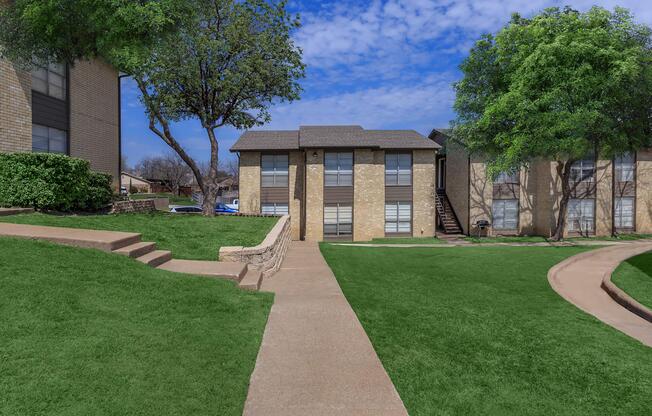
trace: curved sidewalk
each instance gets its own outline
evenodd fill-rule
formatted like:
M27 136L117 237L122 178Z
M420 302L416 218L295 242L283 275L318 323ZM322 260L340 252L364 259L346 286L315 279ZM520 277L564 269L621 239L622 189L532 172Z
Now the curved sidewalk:
M262 289L276 294L250 384L244 412L248 416L336 415L405 416L407 412L358 319L343 294L332 272L323 258L316 243L295 241L291 244L280 270L272 277L263 281Z
M601 287L604 276L612 273L619 264L630 257L652 250L652 242L647 241L603 248L591 251L574 256L553 267L548 274L548 279L553 289L569 302L607 324L648 346L652 347L652 323L631 312L612 299Z

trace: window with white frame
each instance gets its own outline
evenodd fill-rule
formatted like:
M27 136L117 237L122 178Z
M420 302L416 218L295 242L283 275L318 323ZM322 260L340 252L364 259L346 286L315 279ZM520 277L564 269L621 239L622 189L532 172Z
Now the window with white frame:
M66 66L63 64L49 64L47 67L35 66L31 73L32 77L32 89L43 94L59 99L64 100L66 99Z
M501 172L496 178L494 182L494 183L501 184L518 184L519 182L519 173L520 172L517 171L513 172Z
M353 152L325 152L324 159L325 168L324 175L324 186L352 186L353 172Z
M595 170L595 160L592 158L586 158L586 159L577 161L573 163L571 167L570 180L573 182L591 182L594 180Z
M352 223L353 215L352 206L347 204L328 204L324 206L324 220L323 231L325 236L335 237L352 235Z
M261 207L261 213L267 215L287 215L289 212L289 208L287 203L263 203Z
M261 157L261 166L262 180L261 187L288 187L288 179L289 157L287 154L263 154Z
M32 124L32 149L34 152L57 153L66 154L68 149L67 132L57 129L36 124Z
M411 202L385 202L385 233L411 233L412 206Z
M617 181L622 182L629 182L634 181L635 173L635 157L633 153L629 152L615 158L615 163L616 177Z
M594 220L595 216L594 212L595 208L595 201L592 199L570 199L568 206L568 230L576 232L590 232L594 230Z
M503 200L493 200L492 205L492 218L493 216L492 225L493 229L498 230L515 230L518 226L518 206L519 208L518 200L514 199L507 199Z
M411 185L412 181L412 155L409 153L386 153L385 158L385 181L387 186L398 185Z
M634 227L634 197L620 197L615 199L614 224L616 228L625 229Z

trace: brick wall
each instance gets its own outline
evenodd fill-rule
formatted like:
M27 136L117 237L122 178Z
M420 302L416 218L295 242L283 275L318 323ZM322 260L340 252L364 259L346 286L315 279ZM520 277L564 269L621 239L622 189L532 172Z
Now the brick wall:
M319 241L323 240L323 191L324 171L323 160L324 154L323 150L317 150L313 151L309 150L307 153L306 172L306 240L313 241ZM354 222L356 221L354 216Z
M260 177L261 173L260 160L261 157L259 152L243 152L240 154L239 175L240 186L239 189L239 206L240 212L247 214L260 214Z
M415 150L413 153L413 236L418 237L431 237L435 235L435 220L436 216L435 201L435 152L432 150Z
M637 169L636 174L637 178L636 191L636 231L639 233L652 233L652 149L639 151L637 155Z
M460 146L450 141L446 145L446 176L445 174L447 196L459 221L464 233L468 233L469 195L469 164L468 153Z
M79 157L90 161L93 170L111 174L116 184L120 176L119 167L119 105L118 74L116 70L102 60L77 62L70 70L70 156Z
M9 62L0 59L0 152L26 152L32 150L32 123L31 100L31 77L30 73L19 69Z
M353 221L353 240L358 241L368 241L374 238L384 238L385 208L385 187L384 164L384 151L374 151L370 149L355 149L354 154L354 197L353 208L354 212Z
M609 160L598 160L596 164L596 187L595 210L595 233L599 236L608 236L612 234L613 222L613 163Z
M115 202L111 212L116 214L121 213L138 213L151 212L156 211L156 207L154 199L147 199L145 200L141 200L119 201Z
M294 151L289 153L289 191L290 195L289 200L289 207L291 235L292 240L300 240L301 234L302 203L304 186L303 182L304 154L302 151Z

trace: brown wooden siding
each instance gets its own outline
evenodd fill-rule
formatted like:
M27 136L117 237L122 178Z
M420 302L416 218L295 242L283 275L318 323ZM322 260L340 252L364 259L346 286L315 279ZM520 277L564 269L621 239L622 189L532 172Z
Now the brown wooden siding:
M503 183L493 183L493 199L519 199L520 195L520 188L519 184Z
M324 204L332 204L343 203L352 204L354 199L354 191L353 186L324 186Z
M385 186L385 201L398 201L407 202L413 200L413 190L412 186Z
M261 203L289 203L289 187L261 187Z
M61 100L33 91L32 94L32 122L37 124L54 128L65 131L68 131L68 106L66 101Z

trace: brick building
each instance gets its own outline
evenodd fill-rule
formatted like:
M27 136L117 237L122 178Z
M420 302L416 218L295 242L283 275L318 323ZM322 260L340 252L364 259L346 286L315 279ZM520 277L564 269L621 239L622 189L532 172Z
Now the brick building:
M240 164L240 212L247 213L291 214L293 239L320 240L345 240L364 241L387 236L435 236L435 155L438 144L411 130L366 130L358 126L303 126L293 131L247 131L231 148L231 152L239 152Z

